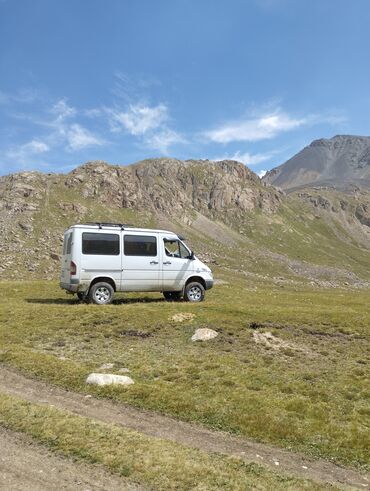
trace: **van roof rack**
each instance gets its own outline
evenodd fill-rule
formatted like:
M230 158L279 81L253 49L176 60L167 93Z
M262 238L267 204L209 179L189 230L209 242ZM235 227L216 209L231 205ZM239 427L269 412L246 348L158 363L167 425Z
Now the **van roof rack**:
M128 227L133 227L133 225L131 224L116 223L106 222L86 222L81 225L92 225L100 227L98 228L100 229L104 227L118 227L122 229L123 230Z

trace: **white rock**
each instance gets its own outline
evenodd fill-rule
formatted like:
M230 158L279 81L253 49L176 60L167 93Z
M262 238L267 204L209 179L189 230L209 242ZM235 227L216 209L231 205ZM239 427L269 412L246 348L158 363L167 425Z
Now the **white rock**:
M105 370L114 368L114 363L106 363L102 364L99 368L99 370Z
M217 332L211 329L205 328L200 328L195 331L195 332L191 339L193 341L203 341L207 340L212 339L218 336Z
M127 368L120 368L118 371L121 373L128 373L131 371Z
M88 384L92 384L101 386L108 385L116 384L121 385L130 385L135 383L131 378L127 376L111 374L106 374L92 373L87 377L86 382Z

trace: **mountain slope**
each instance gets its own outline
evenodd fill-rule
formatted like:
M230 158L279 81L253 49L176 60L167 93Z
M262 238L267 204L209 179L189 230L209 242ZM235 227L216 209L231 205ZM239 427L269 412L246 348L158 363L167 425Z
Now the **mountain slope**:
M339 189L345 189L352 185L358 185L370 189L370 137L339 135L329 139L322 139L316 140L286 162L268 172L264 178L265 182L289 191L290 190L310 186L333 186Z

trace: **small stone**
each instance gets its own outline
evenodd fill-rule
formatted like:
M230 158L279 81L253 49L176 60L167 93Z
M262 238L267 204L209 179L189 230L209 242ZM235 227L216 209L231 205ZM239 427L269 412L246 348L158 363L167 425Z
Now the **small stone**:
M278 461L274 461L274 464L277 466L279 466L279 462Z
M128 373L131 371L127 368L120 368L118 371L121 373Z
M212 339L218 336L217 332L211 329L207 328L200 328L195 331L195 332L191 339L193 341L203 341Z
M114 367L114 363L106 363L102 364L99 368L99 370L104 370L113 369Z
M302 465L303 470L304 469L308 469L308 467L304 465Z
M98 386L113 385L130 385L135 383L130 377L121 375L109 374L92 373L87 377L86 382L87 384L100 385Z

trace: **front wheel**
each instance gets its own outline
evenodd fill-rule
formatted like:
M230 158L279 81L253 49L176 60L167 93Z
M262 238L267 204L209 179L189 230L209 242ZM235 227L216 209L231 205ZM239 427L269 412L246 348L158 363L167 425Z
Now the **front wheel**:
M98 282L91 287L88 294L89 300L93 303L100 305L105 305L111 303L113 299L114 294L114 290L112 286L108 283L104 282Z
M191 282L186 285L184 293L184 298L186 301L193 302L200 302L204 300L205 294L205 290L202 284L197 282Z

